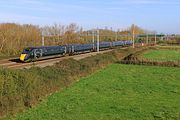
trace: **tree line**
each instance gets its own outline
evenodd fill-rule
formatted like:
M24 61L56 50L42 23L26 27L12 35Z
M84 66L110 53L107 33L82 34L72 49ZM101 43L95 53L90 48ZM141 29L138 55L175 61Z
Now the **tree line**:
M97 36L96 30L83 30L83 28L74 23L72 23L68 25L54 24L41 27L36 25L26 24L20 25L22 24L10 23L1 23L0 26L0 55L16 55L20 54L25 47L29 47L40 46L42 45L42 36L44 36L45 46L58 45L70 44L79 43L92 43L93 36L94 34L94 38L96 41L96 34ZM111 29L106 28L104 29L98 29L100 34L100 41L104 41L125 40L131 40L132 26L126 30L122 30L114 31ZM135 29L135 34L144 34L146 31L141 28L137 26L136 26L132 29Z

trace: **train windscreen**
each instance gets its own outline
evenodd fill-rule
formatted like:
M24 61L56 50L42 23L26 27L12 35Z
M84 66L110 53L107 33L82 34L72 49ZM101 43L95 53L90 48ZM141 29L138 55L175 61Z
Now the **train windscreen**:
M22 54L27 54L33 50L31 48L27 48L23 50L25 51L22 52Z

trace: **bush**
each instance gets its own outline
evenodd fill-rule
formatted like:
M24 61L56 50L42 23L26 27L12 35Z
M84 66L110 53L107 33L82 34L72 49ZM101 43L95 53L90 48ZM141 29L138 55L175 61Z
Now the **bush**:
M70 85L74 82L81 77L88 75L101 68L108 65L108 64L113 63L123 58L129 54L129 51L131 54L135 50L130 48L125 50L120 50L118 49L108 53L101 54L83 59L79 61L77 61L73 59L69 59L61 61L52 66L47 67L43 68L34 67L29 69L19 70L0 69L0 116L9 114L13 114L26 108L32 107L34 105L38 102L42 100L43 98L44 97L58 90L60 90Z

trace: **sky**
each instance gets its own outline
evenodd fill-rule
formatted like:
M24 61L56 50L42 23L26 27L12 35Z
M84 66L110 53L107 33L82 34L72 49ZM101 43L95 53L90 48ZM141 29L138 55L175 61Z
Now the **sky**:
M173 34L180 34L180 0L0 0L0 23L9 22L13 22L21 24L33 24L42 26L47 25L51 25L55 23L61 24L65 24L75 23L81 26L85 29L102 28L106 27L111 28L111 27L115 30L119 29L121 30L125 29L133 24L137 25L145 29L150 30L157 31L158 33Z

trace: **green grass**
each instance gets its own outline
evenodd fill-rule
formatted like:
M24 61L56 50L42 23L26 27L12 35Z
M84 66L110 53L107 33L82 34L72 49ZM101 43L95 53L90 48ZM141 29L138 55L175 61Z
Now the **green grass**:
M180 61L180 50L151 50L143 54L143 57L147 59L155 60L168 61Z
M168 46L167 45L163 46L158 45L155 47L162 49L180 49L180 46L176 45L178 46L174 45Z
M145 48L139 48L135 49L131 48L126 48L128 49L117 49L110 52L89 57L83 59L79 61L77 61L73 59L64 60L59 62L52 66L48 66L44 68L42 68L32 67L31 69L13 70L2 68L0 68L0 119L1 119L8 115L13 115L17 113L26 109L31 108L31 106L36 106L45 96L49 96L50 94L63 89L71 85L81 78L89 75L103 68L109 64L111 64L121 60L122 59L126 56L135 51L138 51Z
M24 119L37 120L101 120L115 120L138 119L136 120L147 119L151 120L154 119L180 119L180 73L180 69L178 68L155 67L151 66L123 65L118 64L112 64L106 68L86 78L81 79L81 80L70 87L54 94L50 96L38 106L27 111L23 113L18 114L15 118L9 118L11 119L26 120Z

